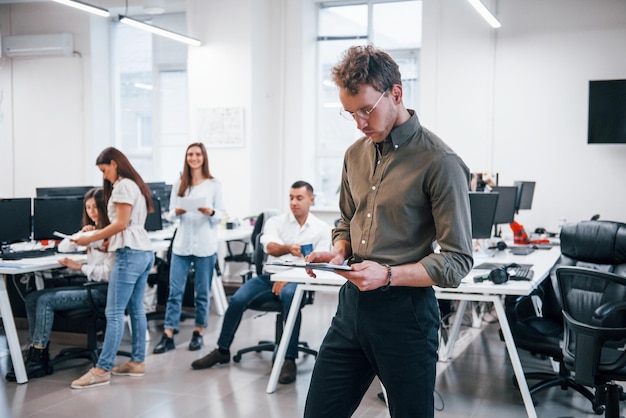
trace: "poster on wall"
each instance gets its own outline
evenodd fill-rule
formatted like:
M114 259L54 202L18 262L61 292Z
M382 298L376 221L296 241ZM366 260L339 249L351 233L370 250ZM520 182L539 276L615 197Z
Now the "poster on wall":
M206 147L212 147L216 148L223 147L244 147L244 111L243 107L221 107L219 108L208 108L198 109L198 127L199 141L203 142Z

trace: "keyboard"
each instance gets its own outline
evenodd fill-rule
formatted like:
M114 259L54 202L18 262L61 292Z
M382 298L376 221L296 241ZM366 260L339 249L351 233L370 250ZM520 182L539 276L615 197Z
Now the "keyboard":
M51 247L49 248L30 250L20 251L5 253L0 254L0 258L6 260L18 260L26 258L36 258L48 256L56 254L56 248Z
M524 266L521 266L514 269L515 270L511 269L510 280L515 280L519 281L528 280L528 281L532 280L534 273L535 272L528 267Z

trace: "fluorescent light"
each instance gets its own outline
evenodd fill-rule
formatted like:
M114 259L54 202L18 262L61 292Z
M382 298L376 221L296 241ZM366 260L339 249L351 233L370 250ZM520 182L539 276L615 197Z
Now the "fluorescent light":
M469 2L475 9L493 28L497 28L502 27L500 23L496 18L484 5L480 0L468 0Z
M77 0L52 0L58 3L78 9L100 16L105 17L109 17L110 15L109 11Z
M152 33L161 36L181 42L185 43L192 46L201 46L201 41L167 30L148 24L139 21L122 15L120 15L120 22Z

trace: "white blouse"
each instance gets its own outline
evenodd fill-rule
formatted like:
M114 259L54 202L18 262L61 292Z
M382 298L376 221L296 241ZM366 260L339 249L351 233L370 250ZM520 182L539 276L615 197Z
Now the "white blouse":
M181 206L179 202L178 190L180 186L180 179L175 183L171 192L169 213L172 220L179 217L180 221L173 244L173 253L183 256L193 255L199 257L206 257L215 254L218 249L217 227L224 216L225 212L223 205L222 190L221 183L215 179L206 179L202 183L188 188L184 197L206 197L207 207L212 208L215 212L213 216L207 216L198 211L185 213L176 218L175 209Z
M138 185L132 180L120 177L114 184L111 196L107 204L107 208L109 220L113 223L117 218L117 210L116 203L124 203L132 206L131 213L128 225L126 229L110 237L109 252L113 252L120 248L127 247L137 250L146 251L152 251L151 242L144 225L147 215L147 208L145 199Z
M87 276L88 280L96 282L103 282L108 281L111 270L114 263L115 254L110 252L102 251L90 245L87 249L87 263L82 265L81 270L82 273ZM58 251L62 253L67 252L75 252L85 247L79 247L67 238L66 238L58 244Z

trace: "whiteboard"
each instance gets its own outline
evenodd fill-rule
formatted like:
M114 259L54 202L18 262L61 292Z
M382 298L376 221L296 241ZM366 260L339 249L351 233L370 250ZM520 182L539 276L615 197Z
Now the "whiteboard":
M206 108L198 109L198 129L199 141L203 142L206 147L244 147L244 111L243 107L221 107L219 108Z

